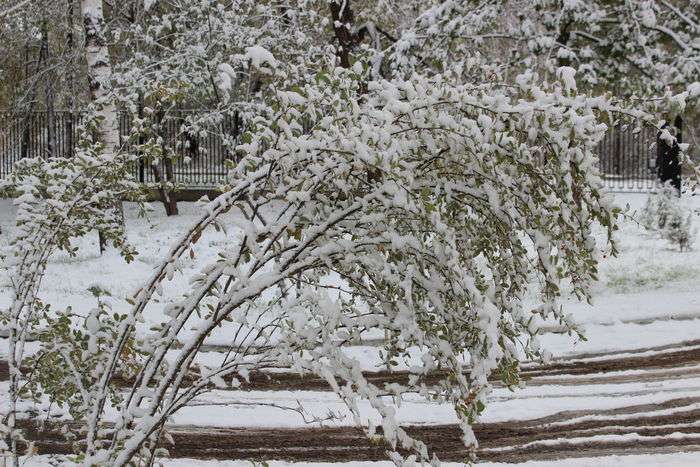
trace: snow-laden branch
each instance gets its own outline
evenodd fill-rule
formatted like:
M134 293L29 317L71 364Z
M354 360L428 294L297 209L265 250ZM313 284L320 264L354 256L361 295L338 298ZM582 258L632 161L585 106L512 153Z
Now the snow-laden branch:
M5 9L0 10L0 19L11 15L28 6L31 0L19 0L15 5L8 7L3 8Z
M673 82L683 85L697 59L690 50L674 57L667 53L673 43L663 32L624 21L629 11L603 2L567 2L565 9L543 0L524 18L511 15L512 2L417 2L399 9L415 16L382 21L382 31L371 25L334 24L337 33L349 32L348 49L329 57L324 23L312 8L272 11L253 0L236 2L237 14L177 0L167 9L151 9L143 24L122 30L144 48L107 74L102 24L89 10L85 18L92 33L88 60L98 78L93 85L109 84L123 107L143 109L132 129L141 136L170 109L213 102L214 110L189 117L181 125L182 134L222 137L230 151L229 178L219 197L201 205L202 214L173 244L124 309L112 309L103 301L83 319L43 309L38 293L49 255L59 247L73 252L70 239L96 227L105 229L128 256L132 254L108 204L127 191L120 177L134 159L80 158L75 161L23 162L19 173L21 238L15 243L17 301L13 311L15 383L19 381L24 337L41 327L43 360L36 362L43 376L53 367L60 376L26 384L66 406L79 425L85 464L123 465L152 462L169 418L215 387L236 387L251 375L282 367L325 378L360 424L359 401L364 400L380 415L383 439L397 465L410 461L398 453L409 451L421 461L433 461L427 446L401 429L393 404L384 396L416 392L454 405L469 451L478 446L470 427L482 411L494 377L518 385L518 355L547 358L538 343L536 321L554 320L571 333L581 332L559 305L567 290L585 300L597 275L597 250L591 226L603 225L613 254L616 211L605 198L596 161L597 145L612 123L659 126L654 110L671 105L680 109L696 92L658 94L655 100L636 100L633 107L582 91L636 78L647 95ZM369 329L385 333L387 362L397 362L412 348L421 354L406 383L372 384L339 343L357 340ZM194 274L183 260L210 228L224 225L224 244L217 257ZM200 353L218 327L229 334L228 351L216 363L202 363ZM666 28L685 41L689 23L669 14L656 22L647 10L639 23ZM167 281L182 271L192 276L181 296L161 300ZM368 8L363 17L373 18L374 2L337 2L336 17L352 21L352 7ZM234 140L220 128L223 115L246 117ZM536 283L539 305L529 310L522 297ZM148 332L139 325L147 309L158 318ZM631 53L620 62L618 45L629 39ZM157 162L160 144L155 137L149 139ZM437 368L444 370L441 381L426 377ZM116 413L115 424L107 423L107 413ZM632 66L649 72L631 76ZM371 47L359 46L370 35ZM372 437L376 427L362 427Z
M585 298L594 272L590 225L595 220L613 229L614 215L597 190L599 179L592 162L593 152L605 129L596 115L645 116L613 105L604 99L573 95L572 74L560 73L566 83L544 88L529 76L520 77L518 87L471 87L423 79L370 82L357 109L348 109L340 91L306 83L292 100L280 92L282 107L260 120L239 149L246 154L232 172L241 178L237 185L209 204L207 211L181 238L136 297L132 313L140 313L181 256L222 211L240 212L235 234L220 260L205 267L183 299L165 308L166 320L145 339L144 356L106 448L95 435L89 439L87 463L108 459L111 465L124 465L140 453L152 449L167 419L213 386L226 386L230 380L245 379L250 371L283 364L324 377L358 418L357 399L364 398L381 413L384 436L391 449L407 448L427 460L427 447L402 431L383 395L419 390L437 392L456 406L469 446L476 446L469 427L489 387L489 377L518 357L515 345L501 338L502 329L525 336L536 347L531 320L533 314L548 316L575 331L556 305L565 279ZM335 343L374 326L385 330L400 344L425 349L424 364L408 384L376 387L365 380L355 363ZM230 352L215 369L195 364L199 350L212 331L228 322L236 329ZM543 306L533 311L521 310L518 299L531 280L525 270L541 275ZM99 426L111 376L102 379L89 424ZM322 282L332 272L344 277L340 296L329 300ZM450 379L425 388L422 376L438 367L450 369ZM352 94L354 79L336 71L336 84ZM110 362L134 330L123 327ZM471 360L472 370L468 377L461 371L464 354ZM191 330L182 346L176 346L184 329ZM557 163L541 164L541 151ZM311 119L310 132L297 123ZM562 255L552 255L555 245Z

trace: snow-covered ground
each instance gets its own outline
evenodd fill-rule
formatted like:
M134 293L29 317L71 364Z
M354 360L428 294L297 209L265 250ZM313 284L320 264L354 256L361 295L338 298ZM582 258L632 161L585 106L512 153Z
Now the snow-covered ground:
M652 236L632 220L624 221L618 235L621 255L612 258L601 248L600 281L595 290L593 306L571 299L564 306L585 329L588 340L579 342L566 335L551 333L542 336L541 342L556 355L662 345L700 336L700 286L700 239L691 251L681 252L664 241ZM95 306L95 300L88 288L96 285L109 292L115 310L128 308L125 298L135 292L179 235L200 213L196 204L182 202L180 206L181 215L173 217L163 216L161 205L153 204L154 212L146 219L137 217L134 206L126 205L127 235L140 252L131 264L125 263L114 250L99 256L96 233L76 242L81 247L77 257L70 257L63 253L56 254L51 262L43 287L42 298L56 310L71 306L76 310ZM197 272L199 266L215 260L217 252L227 244L226 234L210 229L203 234L195 249L196 257L183 259L193 263L192 273ZM145 327L161 319L161 309L169 301L175 300L188 286L189 276L177 276L166 285L165 296L147 310ZM14 211L11 200L0 200L0 251L5 252L13 229ZM629 205L631 214L642 208L648 195L641 193L619 193L614 196L620 206ZM367 370L382 364L372 346L354 348L349 351L366 363ZM3 275L0 279L0 306L6 306L10 299L8 278ZM226 328L220 328L207 342L213 344L228 342ZM700 195L683 199L690 206L700 210ZM696 216L696 226L700 229L700 216Z
M661 467L682 467L697 466L698 453L674 453L651 456L641 455L617 456L607 456L602 463L600 458L585 458L548 461L529 461L517 465L521 467ZM191 459L174 459L162 461L163 467L252 467L251 461L206 461ZM292 463L272 461L267 464L271 467L393 467L394 463L386 462L320 463ZM38 455L23 465L31 465L35 467L53 467L48 459ZM512 463L479 463L480 467L514 467ZM464 463L443 463L443 467L465 467Z
M577 341L553 327L539 339L555 356L562 357L664 346L700 338L700 239L690 251L682 252L648 233L632 220L626 220L619 231L620 255L612 258L601 248L603 259L592 305L570 301L564 306L585 329L587 340ZM80 240L80 253L75 259L59 253L51 262L42 293L43 300L58 308L71 306L75 309L94 306L94 299L87 289L94 285L110 292L115 309L127 306L125 298L135 292L183 228L199 216L198 208L192 203L180 203L181 215L169 218L162 215L162 209L158 204L149 219L137 218L132 205L126 208L128 236L140 253L134 263L127 265L114 251L99 257L96 235ZM657 380L582 380L581 384L536 384L514 392L501 388L495 389L482 421L491 422L532 419L570 410L613 409L638 404L655 404L674 398L700 396L700 375L699 371L686 377ZM175 416L174 424L202 426L299 427L305 423L297 414L272 408L235 404L224 409L219 405L190 407ZM264 401L292 405L299 400L309 412L321 415L331 409L340 414L347 413L340 401L330 392L300 391L214 391L205 397L211 403ZM668 453L649 456L606 456L604 460L580 458L548 462L529 462L520 465L531 467L588 466L654 466L659 465L682 466L700 465L698 453ZM401 407L398 419L413 424L453 423L457 419L451 406L430 404L410 396ZM205 232L196 248L193 267L215 260L218 249L226 244L225 234L213 231ZM162 300L147 310L147 325L160 319L161 308L187 287L188 276L177 277L169 284ZM382 362L375 347L369 343L347 349L368 370L382 370ZM10 200L0 200L0 248L5 251L12 229L14 209ZM217 467L251 465L241 462L210 462L181 459L165 462L167 466L180 467L196 465ZM637 193L615 194L616 203L629 204L632 212L642 208L648 195ZM8 277L0 277L0 307L9 304ZM211 337L209 344L225 342L226 328ZM688 206L700 209L700 196L683 199ZM351 465L377 467L390 464L356 462ZM365 406L363 413L367 419L376 418L371 409ZM202 354L201 359L217 358L216 352ZM0 354L7 352L4 338L0 343ZM41 458L33 458L27 465L40 465ZM352 424L349 417L335 424ZM696 216L695 225L700 227L700 217ZM308 464L342 466L351 464ZM507 464L484 463L493 467ZM0 388L6 391L6 383L0 383ZM289 464L272 462L279 467ZM619 370L615 376L625 376Z
M640 455L622 456L610 456L606 457L603 465L600 458L587 458L550 461L529 461L518 465L524 467L651 467L685 467L697 465L698 453L678 453L669 455L647 456ZM268 467L350 467L393 467L394 464L387 462L368 462L336 463L298 463L292 464L284 462L270 462ZM184 467L194 465L205 467L248 467L251 463L237 462L210 462L194 461L187 458L165 462L163 467ZM488 463L478 464L482 467L514 467L509 463ZM465 467L464 463L442 463L446 467Z

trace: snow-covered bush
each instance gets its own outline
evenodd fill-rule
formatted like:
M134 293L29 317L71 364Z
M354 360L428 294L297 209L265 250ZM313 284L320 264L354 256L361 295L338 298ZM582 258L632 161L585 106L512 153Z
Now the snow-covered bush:
M673 186L665 185L659 191L657 196L649 196L638 218L640 224L649 230L654 230L663 229L665 225L673 204L677 198L677 192Z
M471 426L483 409L493 378L517 386L520 353L532 358L546 357L537 340L539 319L559 321L571 334L578 331L561 311L560 299L569 293L586 300L597 277L597 246L590 229L597 223L604 227L613 254L616 210L604 198L594 152L609 124L624 120L656 124L654 115L612 103L607 95L590 97L576 81L575 56L559 57L566 27L599 18L598 28L587 31L606 37L600 25L624 27L627 8L615 8L611 19L599 2L568 2L564 19L558 2L539 2L538 25L525 16L504 39L515 43L515 67L499 63L505 56L480 58L469 51L499 18L502 1L488 1L477 7L458 2L411 2L414 16L400 17L387 6L406 2L363 2L366 25L354 24L351 1L270 3L247 0L229 2L175 0L147 3L148 19L120 30L137 51L108 74L106 40L93 40L93 67L114 78L108 98L137 113L139 104L158 112L195 103L214 108L199 121L187 121L186 128L207 130L226 112L240 111L246 115L246 132L230 163L230 178L221 195L202 207L202 216L174 243L150 278L130 299L131 309L108 312L104 301L90 313L46 314L36 296L48 255L58 247L71 248L69 239L97 226L130 255L110 203L122 196L127 179L108 175L124 172L132 159L118 152L62 162L79 184L53 178L64 166L40 165L32 175L49 186L19 218L34 234L23 237L31 253L18 277L23 285L7 318L16 342L42 318L55 329L44 333L43 350L59 378L38 377L29 387L35 396L43 393L68 408L85 439L76 444L85 465L151 465L171 416L213 387L237 386L253 372L283 367L324 377L360 423L359 401L365 399L381 416L381 438L395 463L438 462L420 440L412 439L398 424L394 405L407 391L453 405L462 425L465 446L477 448ZM184 268L183 255L195 255L193 246L207 228L225 228L228 240L215 262L205 265L179 300L164 307L162 319L145 335L134 332L147 306L154 308L166 282ZM375 386L364 378L359 363L344 352L343 344L358 340L367 331L381 331L389 338L382 350L389 362L403 358L411 347L422 355L407 382ZM196 358L209 335L220 326L230 330L229 350L218 363L199 364ZM12 349L10 358L15 400L23 353ZM523 308L523 296L535 282L541 303L533 309ZM374 23L380 7L401 37L395 37ZM601 56L582 44L579 55L597 64ZM364 427L368 436L376 440L377 426ZM694 67L692 47L683 61ZM136 122L137 132L154 122ZM119 393L125 376L132 386ZM236 214L227 226L222 213ZM332 26L336 43L324 35ZM87 9L87 19L96 19L95 9ZM580 41L597 41L569 31Z
M401 464L400 448L427 462L433 457L425 445L402 430L395 417L395 408L382 396L416 391L430 399L453 404L463 427L465 444L477 447L470 427L483 408L492 377L518 385L518 352L538 357L536 315L571 326L558 305L567 283L575 295L585 298L597 273L597 250L591 231L594 221L606 227L609 237L615 228L615 211L603 198L593 152L606 127L598 122L597 113L622 111L601 99L575 95L560 83L542 84L524 77L517 87L458 84L439 77L365 81L367 69L358 64L349 70L335 69L278 91L275 106L259 116L238 149L242 160L232 168L229 188L204 208L202 218L182 236L132 301L134 305L121 322L96 371L80 375L91 390L73 403L88 432L85 463L123 465L138 459L148 462L170 416L214 385L236 385L252 371L281 366L324 377L360 422L358 401L365 398L381 415L382 436L392 459ZM164 282L181 268L180 257L189 251L204 229L217 224L231 233L218 261L205 266L181 301L166 306L164 320L149 334L135 340L133 326ZM369 328L387 332L386 360L400 360L410 346L420 350L422 364L411 367L412 377L404 384L375 385L364 379L358 362L344 353L341 343L357 340ZM133 385L119 408L115 426L106 431L104 411L123 363L120 356L130 341L135 343L139 356ZM193 363L206 337L219 326L231 326L231 350L217 366ZM533 277L539 277L541 305L534 309L523 309L521 300ZM238 212L236 223L226 226L219 217L222 212ZM440 368L447 376L434 383L425 377ZM67 353L64 366L78 365L78 357ZM176 345L183 329L192 330L181 346ZM375 436L377 427L369 426L367 436ZM470 362L470 374L463 372L464 361Z
M116 202L126 198L139 199L140 188L130 177L130 169L133 158L126 154L104 154L102 145L91 140L95 130L94 119L86 118L81 133L80 149L72 158L23 159L16 164L10 176L2 181L2 191L5 196L15 196L16 216L16 228L10 244L11 250L1 265L6 271L11 283L11 306L0 310L0 322L9 332L9 349L7 358L9 369L9 410L3 422L6 426L7 444L13 454L17 453L16 444L22 435L16 430L17 406L20 396L20 382L27 376L22 373L26 357L25 342L29 336L46 325L44 319L49 312L49 306L41 302L39 294L49 258L57 251L61 250L72 256L78 251L72 240L98 230L102 239L116 247L128 261L136 252L126 240L121 210Z
M696 232L692 225L694 212L683 205L677 191L674 187L667 185L660 189L656 195L649 197L639 217L640 223L648 230L663 239L678 247L681 251L690 249L695 238Z
M121 322L127 319L127 315L115 313L104 296L109 294L93 286L90 291L95 297L97 301L95 308L89 310L85 316L79 314L70 308L62 312L56 312L46 307L42 311L43 326L36 332L36 337L42 344L41 350L24 360L28 368L32 368L33 375L23 388L23 394L30 398L40 400L45 394L53 403L67 408L70 415L79 421L88 408L84 403L96 388L89 384L97 375L104 371L104 359L109 353ZM132 340L126 344L121 356L120 369L120 377L127 379L135 372L139 358L138 352ZM114 406L123 400L123 392L113 387L109 399ZM73 326L76 318L82 322L83 326Z
M664 239L679 247L680 251L689 250L695 238L696 231L692 226L693 214L688 212L684 213L682 210L678 209L672 211L668 219L664 228L661 233Z
M491 58L483 71L485 75L500 65L522 71L536 69L542 74L555 75L558 67L569 66L576 68L579 87L605 88L619 95L658 95L670 88L683 91L687 85L698 81L700 70L700 49L697 44L697 33L700 16L697 2L634 0L611 2L604 0L575 1L541 0L487 0L476 5L469 2L409 0L417 14L414 20L383 55L392 67L410 71L428 66L460 72L463 56L479 52ZM397 4L410 2L396 0L396 10L404 14L411 8L407 5L402 8Z

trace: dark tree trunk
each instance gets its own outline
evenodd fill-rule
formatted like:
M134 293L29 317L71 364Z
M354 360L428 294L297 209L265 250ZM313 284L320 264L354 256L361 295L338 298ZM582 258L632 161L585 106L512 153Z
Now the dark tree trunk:
M352 30L354 18L349 0L334 0L329 4L335 34L338 44L336 52L341 67L349 69L351 65L350 61L351 53L357 44L357 39Z
M556 41L562 47L568 46L570 35L569 28L571 24L571 21L567 21L560 29ZM571 66L571 61L568 57L566 58L558 56L557 61L559 67L567 66Z
M53 157L55 154L55 124L54 103L53 86L51 77L49 75L49 53L50 55L48 24L46 18L42 21L41 34L40 63L41 61L44 73L43 78L45 82L45 96L47 141L46 153L41 156Z
M361 41L361 35L354 31L354 16L350 2L350 0L334 0L329 4L335 34L338 44L336 51L340 66L344 68L350 68L351 64L351 53ZM379 169L368 168L367 173L367 178L368 182L374 182L382 180L383 176ZM367 93L367 83L361 81L358 85L358 94L361 96Z
M172 161L169 157L165 156L166 151L164 147L161 164L157 165L151 164L151 170L155 181L158 185L158 190L161 202L162 202L167 216L176 215L179 213L177 205L177 199L172 190L168 189L168 184L174 181L174 177ZM156 114L155 126L163 139L164 143L168 141L167 134L167 127L164 123L166 116L165 112L161 111Z
M161 171L160 166L151 165L152 172L154 179L158 185L158 191L161 202L162 202L167 216L177 215L179 213L176 198L172 191L167 189L166 185L168 181L172 180L173 173L172 172L172 163L169 159L165 158L162 163L165 168L165 179Z
M68 51L67 78L68 89L66 105L70 112L64 120L65 128L65 152L64 156L69 156L73 155L75 150L74 129L75 95L76 95L74 66L76 62L75 60L74 33L73 29L74 25L74 0L67 0L67 28L66 43Z
M682 142L682 126L683 124L681 116L677 116L674 121L675 133L676 141L671 145L660 137L662 132L657 133L657 166L659 181L664 184L668 183L675 188L680 197L681 191L681 180L680 145ZM668 128L670 124L666 123L663 128Z

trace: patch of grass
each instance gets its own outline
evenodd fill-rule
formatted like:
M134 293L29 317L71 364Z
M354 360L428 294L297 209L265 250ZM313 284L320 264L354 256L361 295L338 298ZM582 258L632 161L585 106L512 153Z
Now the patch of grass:
M605 273L606 280L605 285L613 291L622 293L660 288L669 283L689 280L697 277L700 273L700 269L689 265L681 264L669 265L645 263L616 268L612 268Z

